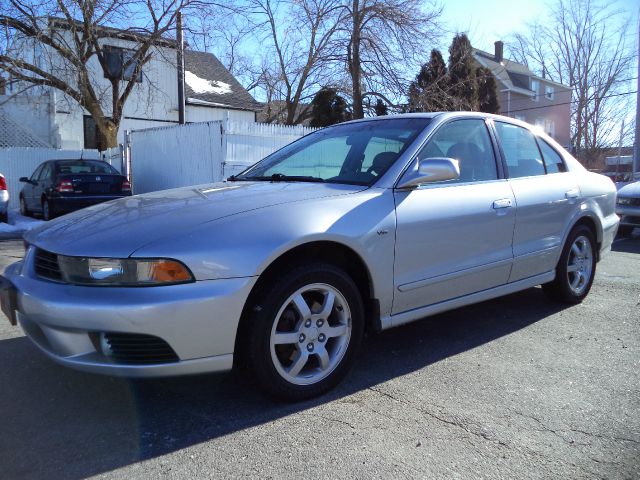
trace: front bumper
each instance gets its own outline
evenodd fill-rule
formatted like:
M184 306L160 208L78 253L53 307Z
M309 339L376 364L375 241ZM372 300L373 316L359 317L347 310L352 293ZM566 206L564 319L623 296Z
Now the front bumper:
M640 227L640 207L636 206L626 206L616 205L616 213L620 218L620 225L629 226Z
M29 249L23 263L19 262L8 267L3 276L15 287L16 319L28 337L43 351L56 362L76 369L105 374L138 377L177 375L229 370L232 366L235 337L242 310L257 277L202 281L189 284L155 287L90 287L65 284L40 279L28 268L33 249ZM105 333L148 335L165 341L176 354L177 360L165 363L131 364L115 361L95 338Z

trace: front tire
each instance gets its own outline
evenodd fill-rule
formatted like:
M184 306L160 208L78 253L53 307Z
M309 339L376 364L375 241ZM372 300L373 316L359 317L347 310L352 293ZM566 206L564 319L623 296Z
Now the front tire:
M592 231L586 225L577 225L570 233L557 266L555 280L542 286L546 294L554 300L565 303L576 304L582 302L589 292L593 282L596 270L596 242Z
M337 385L345 376L352 365L363 335L364 327L364 310L360 294L352 279L343 271L329 264L315 264L296 268L284 275L271 287L264 290L252 307L248 336L247 363L259 385L270 394L280 399L297 401L320 395Z
M20 214L26 217L30 216L30 213L27 207L26 202L23 196L20 196Z

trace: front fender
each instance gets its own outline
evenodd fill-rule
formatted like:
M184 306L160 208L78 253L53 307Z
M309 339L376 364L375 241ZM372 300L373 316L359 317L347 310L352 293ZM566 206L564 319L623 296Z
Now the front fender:
M371 188L356 194L272 206L227 217L204 225L200 228L183 236L176 235L169 240L158 240L135 251L131 257L169 257L181 260L191 269L197 280L205 280L259 276L279 257L294 248L311 242L326 241L339 243L351 249L362 258L370 272L374 294L381 302L380 308L382 312L391 307L393 292L393 269L395 233L395 206L391 190Z

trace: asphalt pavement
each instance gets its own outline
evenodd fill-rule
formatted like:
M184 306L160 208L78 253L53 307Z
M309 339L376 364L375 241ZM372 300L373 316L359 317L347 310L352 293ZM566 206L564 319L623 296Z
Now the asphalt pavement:
M491 478L599 478L640 479L640 238L617 240L613 252L600 262L592 292L582 304L570 307L549 302L538 288L432 317L366 339L354 370L340 387L322 398L296 404L275 403L258 392L250 379L236 373L156 380L134 381L80 373L53 364L0 315L0 479L161 478ZM22 255L21 241L0 242L0 269Z

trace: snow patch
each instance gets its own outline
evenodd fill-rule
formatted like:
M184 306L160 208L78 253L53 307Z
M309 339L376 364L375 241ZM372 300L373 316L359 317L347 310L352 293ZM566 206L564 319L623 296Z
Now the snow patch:
M9 223L0 223L0 234L20 234L37 227L45 223L44 221L32 218L25 217L20 215L19 211L10 210L9 213Z
M204 79L189 71L185 71L185 81L192 90L197 93L206 93L223 94L232 93L231 86L226 83L218 81Z

